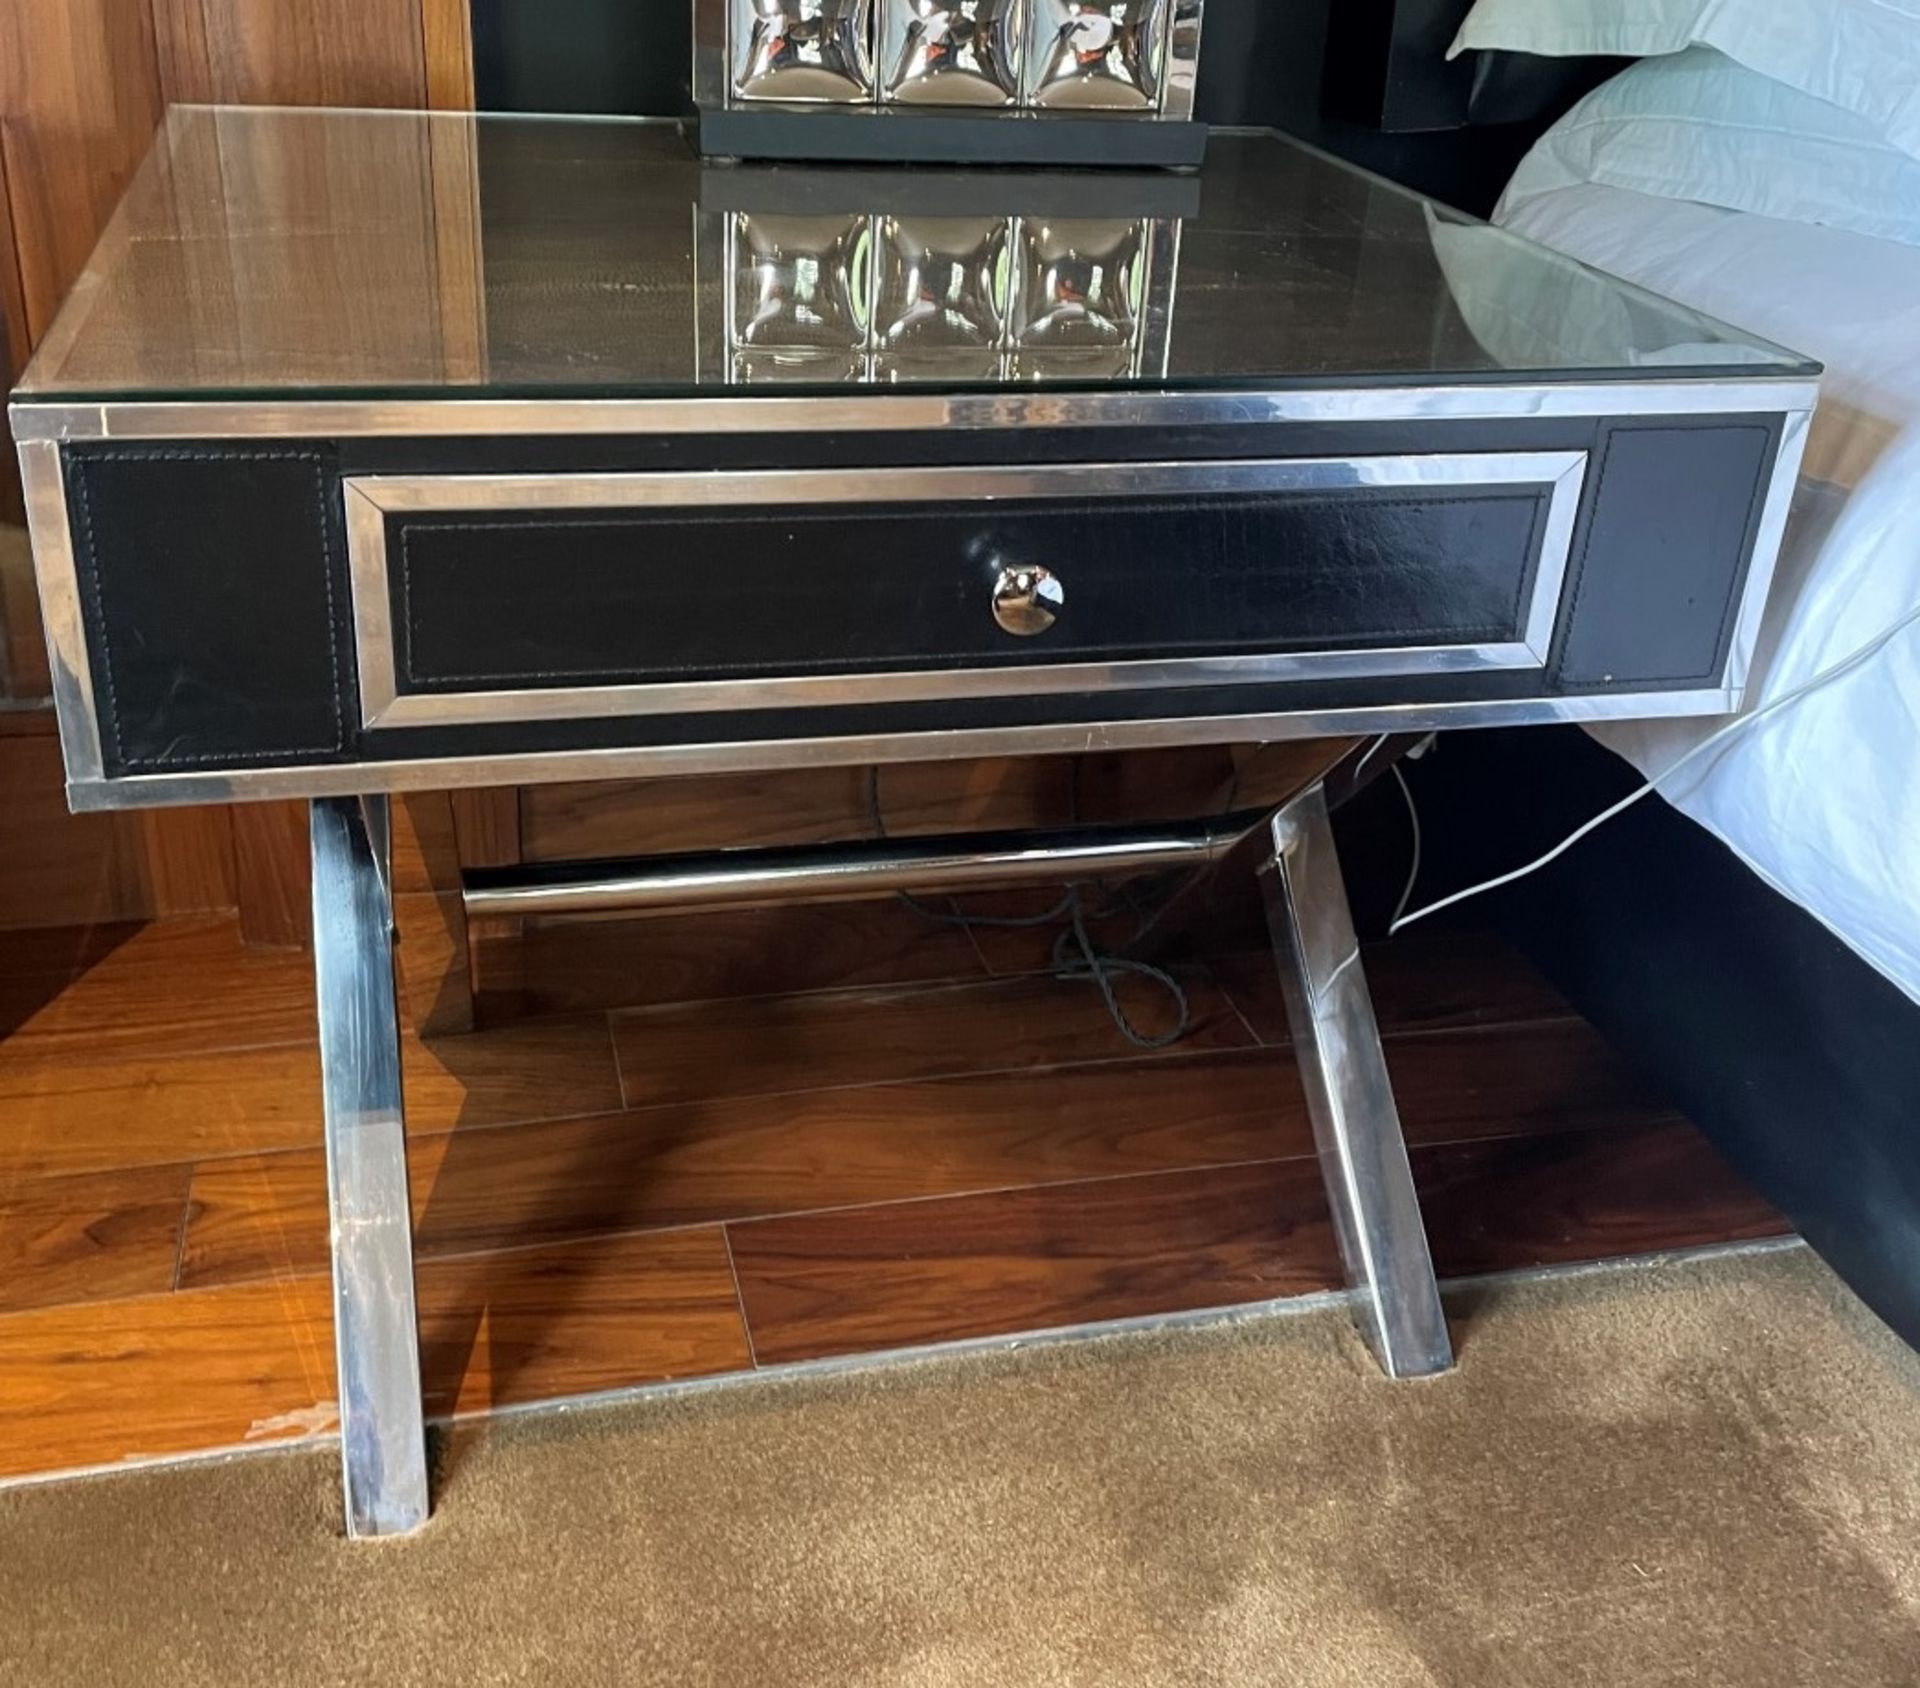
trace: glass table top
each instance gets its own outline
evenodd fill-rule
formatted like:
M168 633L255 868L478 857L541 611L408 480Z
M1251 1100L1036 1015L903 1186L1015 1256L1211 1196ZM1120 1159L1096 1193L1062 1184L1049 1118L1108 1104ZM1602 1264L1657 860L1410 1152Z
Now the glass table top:
M1815 374L1809 360L1428 201L1271 132L1217 131L1204 170L1191 175L704 164L673 123L360 111L175 107L15 395L49 401L370 397L657 397L746 389L804 393L867 383L944 390L1221 388Z

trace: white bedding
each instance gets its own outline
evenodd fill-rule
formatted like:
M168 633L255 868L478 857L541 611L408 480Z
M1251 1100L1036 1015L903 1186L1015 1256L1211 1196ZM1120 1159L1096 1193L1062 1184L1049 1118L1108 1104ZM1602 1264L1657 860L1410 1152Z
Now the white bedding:
M1854 651L1920 604L1920 248L1826 227L1797 224L1587 182L1525 197L1511 192L1498 218L1534 239L1822 360L1827 365L1788 535L1763 629L1750 705L1783 694ZM1720 837L1772 886L1809 910L1864 958L1920 1001L1920 625L1913 624L1857 669L1710 750L1661 789L1671 802ZM1610 725L1595 734L1651 777L1721 724L1696 721Z

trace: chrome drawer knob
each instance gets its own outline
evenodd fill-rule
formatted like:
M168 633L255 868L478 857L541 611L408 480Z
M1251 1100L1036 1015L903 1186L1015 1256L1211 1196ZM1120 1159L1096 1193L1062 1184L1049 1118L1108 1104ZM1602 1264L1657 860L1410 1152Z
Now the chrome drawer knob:
M1064 601L1064 589L1060 581L1046 568L1030 565L1001 567L993 584L992 603L994 617L1001 628L1017 636L1036 636L1052 626Z

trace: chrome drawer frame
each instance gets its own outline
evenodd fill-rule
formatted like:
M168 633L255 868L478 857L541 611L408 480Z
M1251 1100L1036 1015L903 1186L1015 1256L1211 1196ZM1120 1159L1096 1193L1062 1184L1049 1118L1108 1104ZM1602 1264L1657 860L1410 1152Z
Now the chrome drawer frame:
M1558 613L1587 466L1584 450L1318 458L811 470L565 474L352 476L343 482L362 724L370 728L468 725L753 709L1056 694L1540 668L1545 665ZM392 514L851 505L933 501L981 505L1012 498L1112 498L1315 492L1360 488L1544 486L1551 490L1519 638L1507 641L880 672L410 693L400 692L386 524ZM1061 569L1071 591L1071 560Z

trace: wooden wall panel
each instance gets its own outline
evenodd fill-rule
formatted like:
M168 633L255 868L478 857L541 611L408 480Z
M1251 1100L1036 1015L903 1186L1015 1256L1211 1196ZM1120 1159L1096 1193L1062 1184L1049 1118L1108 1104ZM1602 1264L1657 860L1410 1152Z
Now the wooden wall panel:
M405 1014L422 1035L439 1035L472 1030L474 1014L465 913L458 892L462 859L455 798L490 795L429 792L397 797L392 804L391 882L394 894L396 950Z
M25 528L0 521L0 698L23 701L44 699L50 695L50 678L45 643L38 612L30 550ZM9 467L16 463L11 450L1 453Z
M15 235L8 192L4 142L0 140L0 374L9 388L25 366L30 346ZM0 450L0 528L24 522L24 507L17 461L11 449ZM10 645L20 626L18 613L10 601L0 597L0 636ZM9 666L10 651L0 655L0 693L10 689L8 682L15 676Z
M475 106L470 0L420 0L420 6L426 85L425 105L434 110L470 110Z
M466 0L0 0L0 370L11 380L45 331L142 155L166 103L192 101L470 108L473 72ZM35 729L27 743L0 743L0 928L146 916L190 908L238 906L249 936L273 944L302 941L307 927L304 822L294 809L203 810L120 817L67 817L54 741ZM485 347L473 253L477 240L470 157L460 147L413 190L423 236L407 284L440 297L458 377L477 375ZM14 530L0 530L0 696L44 697L47 672L23 544ZM21 519L11 448L0 463L0 524ZM356 335L378 334L377 324L342 325ZM444 201L446 227L428 224Z
M416 107L426 104L426 78L421 0L303 0L298 6L267 0L151 0L167 99L175 102Z
M57 740L49 733L10 733L0 737L0 859L5 865L4 886L0 888L5 924L18 927L141 918L148 914L138 883L130 883L121 848L123 833L115 815L67 815Z
M272 947L302 947L309 939L311 928L311 879L309 861L307 805L301 801L235 804L231 810L236 899L243 938L250 944Z
M68 815L60 756L50 717L39 713L0 716L0 929L87 924L227 908L233 905L234 891L227 811L219 808L188 808L140 813Z
M10 386L54 312L141 157L161 110L150 19L144 0L0 0L0 312L6 319L4 369ZM32 696L44 682L37 614L22 601L12 568L0 582L0 630L7 648L0 675L10 696ZM9 440L0 474L0 523L23 521L16 466Z
M522 842L529 860L550 860L758 845L820 842L868 836L873 830L868 801L869 772L863 767L780 770L748 775L703 776L526 788L521 797ZM1056 758L910 765L885 769L878 791L888 830L903 835L935 829L979 829L1065 822L1068 817L1068 766Z
M874 798L889 835L1067 825L1074 821L1177 818L1210 811L1234 791L1233 757L1226 748L1205 746L1164 751L903 764L884 768L876 785L866 767L796 769L751 775L708 776L527 788L521 795L522 840L528 860L601 857L650 852L844 840L872 836Z
M42 335L148 144L162 107L150 13L135 0L5 0L0 6L0 117L4 117L6 167L27 331L33 340Z
M223 910L235 907L237 882L233 825L230 811L221 805L134 811L120 817L129 834L124 847L136 864L152 915Z
M523 859L520 795L518 788L491 788L451 793L451 807L456 840L456 861L465 866L495 866L516 864Z

